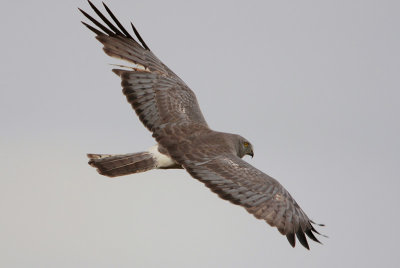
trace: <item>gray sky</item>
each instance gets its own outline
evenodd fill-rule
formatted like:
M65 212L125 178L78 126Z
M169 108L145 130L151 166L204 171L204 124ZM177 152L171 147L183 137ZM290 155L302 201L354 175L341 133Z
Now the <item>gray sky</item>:
M78 22L85 19L77 11L78 6L90 12L86 1L7 1L0 10L1 45L0 86L0 267L299 267L395 267L398 248L400 148L399 106L400 32L399 1L246 1L120 1L111 1L107 3L124 24L133 20L150 48L194 90L209 125L216 130L239 133L250 140L255 147L255 158L247 161L280 181L313 220L327 224L319 230L331 237L323 240L324 246L312 243L310 252L298 245L294 250L277 230L248 214L244 209L222 200L182 170L156 171L113 179L100 176L87 164L86 153L124 153L144 150L154 144L150 134L141 124L121 93L119 78L112 73L110 63L118 63L103 53L93 34Z

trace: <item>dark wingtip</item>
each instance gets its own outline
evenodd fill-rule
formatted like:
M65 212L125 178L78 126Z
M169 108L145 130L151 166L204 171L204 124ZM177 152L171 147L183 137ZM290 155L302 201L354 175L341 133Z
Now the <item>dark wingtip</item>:
M315 225L324 227L326 225L324 224L320 224L315 222L311 220L310 221L311 223Z
M104 33L91 26L86 23L82 21L80 22L83 24L90 30L98 35L104 35Z
M291 246L294 248L296 243L295 235L294 233L290 233L286 235L287 238Z
M309 250L310 249L305 235L304 236L304 232L300 229L296 232L296 235L299 241L305 248Z
M78 7L78 9L82 14L86 14L85 13L82 9Z
M130 23L132 28L136 36L142 45L146 50L150 50L146 43L145 42L142 38L141 36L131 21Z
M323 244L313 235L315 234L313 234L311 229L310 229L305 232L308 237L314 241L318 243Z
M134 39L122 25L116 17L104 2L102 3L108 14L118 27L118 28L113 25L96 7L90 0L87 1L91 7L100 18L109 28L106 27L80 8L78 8L81 13L105 33L111 36L117 35L124 36L128 38ZM131 26L139 42L140 42L144 49L150 51L150 49L145 42L131 21ZM93 31L97 34L100 32L92 27L90 27L86 24L85 24L89 29Z
M125 35L127 37L133 39L132 37L126 30L115 16L104 2L102 2L103 5L107 12L120 29Z
M311 230L319 235L324 236L322 237L328 238L328 236L320 233L321 232L318 232L311 224ZM318 225L321 226L326 226L324 225ZM313 224L315 224L314 222Z
M101 19L104 23L106 23L109 28L113 31L114 31L115 34L124 36L123 35L118 29L118 28L113 25L102 13L98 10L96 6L89 1L88 2L89 4L95 12Z
M91 16L87 13L81 9L79 8L78 8L83 15L98 27L103 31L108 34L111 35L115 34L110 30L104 26Z

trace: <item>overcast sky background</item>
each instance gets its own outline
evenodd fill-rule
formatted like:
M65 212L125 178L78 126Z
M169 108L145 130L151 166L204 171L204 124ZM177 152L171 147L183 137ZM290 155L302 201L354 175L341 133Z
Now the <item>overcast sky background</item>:
M86 153L125 153L143 150L155 144L150 134L141 124L121 93L119 78L111 72L110 63L118 62L106 56L92 33L79 23L85 18L76 10L78 6L94 15L86 1L5 1L0 10L1 50L0 84L0 267L379 267L397 267L399 234L400 112L400 30L399 1L197 1L107 1L108 5L125 25L132 19L151 49L194 90L209 125L216 130L239 133L250 140L255 148L255 158L247 161L280 181L314 221L327 224L319 230L331 238L320 238L324 245L310 242L310 252L298 245L293 250L286 239L274 228L248 214L244 209L222 200L182 170L156 171L113 179L100 176L87 164Z

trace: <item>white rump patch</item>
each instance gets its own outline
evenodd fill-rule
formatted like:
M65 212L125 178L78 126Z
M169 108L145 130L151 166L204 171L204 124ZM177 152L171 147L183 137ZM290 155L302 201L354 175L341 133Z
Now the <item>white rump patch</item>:
M159 152L158 148L158 144L154 146L149 148L148 151L153 157L156 161L156 168L165 168L172 167L176 165L176 162L173 160L168 156Z

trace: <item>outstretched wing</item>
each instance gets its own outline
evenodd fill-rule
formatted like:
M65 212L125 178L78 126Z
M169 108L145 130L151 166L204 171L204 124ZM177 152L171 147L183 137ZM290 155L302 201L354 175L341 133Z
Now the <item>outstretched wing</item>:
M193 123L208 126L202 114L195 95L185 83L174 73L156 57L143 40L131 22L132 28L139 42L135 40L121 24L107 6L103 3L106 10L115 24L111 22L89 1L90 5L103 22L105 24L100 23L84 11L79 9L94 25L98 27L101 31L83 22L81 22L96 34L96 38L104 45L103 49L107 55L127 61L135 65L131 67L123 66L129 70L119 69L112 70L121 77L122 81L123 92L143 123L152 132L159 127L174 123Z
M285 188L277 181L236 156L228 154L224 154L201 162L189 159L183 160L183 166L193 177L199 180L222 198L228 200L233 203L244 207L249 213L253 214L256 218L265 220L269 225L277 227L281 234L285 235L292 246L295 247L295 234L303 246L309 249L308 243L305 235L315 241L320 243L313 233L319 234L312 225L313 223L307 216Z

